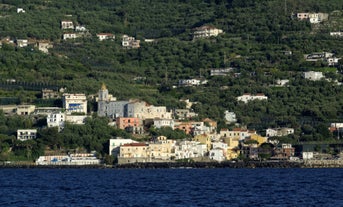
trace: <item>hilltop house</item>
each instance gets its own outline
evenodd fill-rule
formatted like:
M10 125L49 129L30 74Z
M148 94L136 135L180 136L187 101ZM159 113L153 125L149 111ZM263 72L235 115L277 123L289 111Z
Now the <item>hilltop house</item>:
M310 71L306 72L304 72L303 75L305 79L307 79L315 81L320 80L325 77L322 72Z
M125 48L131 49L134 48L139 48L140 46L140 40L135 40L135 38L133 37L127 36L129 35L123 35L122 40L122 46Z
M251 95L250 93L246 93L241 96L237 97L237 100L240 101L245 102L243 103L248 103L249 101L258 100L267 100L268 98L268 97L261 93L262 94Z
M96 34L96 35L100 41L107 40L113 40L115 39L115 35L110 33L98 33L100 34Z
M307 20L311 23L313 24L317 24L322 22L328 20L329 15L326 13L297 13L297 19L300 20Z
M292 128L269 128L267 129L266 130L266 135L267 137L271 137L278 136L278 137L282 136L286 136L292 134L294 134L294 129Z
M65 30L66 29L74 29L74 26L73 21L66 20L62 20L64 21L61 21L61 29Z
M48 41L38 41L35 46L39 49L37 50L44 52L42 53L46 53L50 52L48 50L51 48L53 48L53 44Z
M214 26L205 25L203 26L192 29L194 30L193 35L193 39L203 38L207 38L213 36L217 36L222 33L223 33L223 30L215 28Z

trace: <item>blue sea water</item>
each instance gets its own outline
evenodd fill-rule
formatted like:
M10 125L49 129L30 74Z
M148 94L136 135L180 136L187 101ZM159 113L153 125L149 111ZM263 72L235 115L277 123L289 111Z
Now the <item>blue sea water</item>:
M343 169L231 169L224 169L0 169L0 206L134 206L138 207L145 206L240 206L319 206L343 206Z

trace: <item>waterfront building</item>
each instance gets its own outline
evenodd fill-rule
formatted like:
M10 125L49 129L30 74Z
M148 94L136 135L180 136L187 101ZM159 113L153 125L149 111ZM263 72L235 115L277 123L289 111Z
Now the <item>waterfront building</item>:
M109 142L109 155L112 155L116 157L119 155L120 151L120 146L121 146L125 144L134 143L138 143L138 142L131 139L115 138L117 139L110 139Z
M185 159L194 158L203 157L206 155L207 151L207 145L205 144L201 144L200 142L192 141L182 141L175 146L175 158L176 160L181 159Z
M206 134L203 134L195 136L192 140L193 141L199 142L206 145L207 147L207 151L210 151L212 143L211 142L210 136L209 136Z
M149 143L149 156L153 162L153 160L170 160L175 154L175 149L176 141L174 140L168 140L167 137L163 136L158 136L153 142Z

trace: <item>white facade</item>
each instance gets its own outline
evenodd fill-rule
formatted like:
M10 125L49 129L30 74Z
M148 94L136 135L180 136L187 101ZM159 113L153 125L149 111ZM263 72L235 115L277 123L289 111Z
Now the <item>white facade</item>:
M213 68L215 69L211 69L211 76L225 76L229 75L230 72L233 72L234 69L232 68Z
M278 137L282 136L286 136L290 134L294 134L294 129L292 128L279 128L271 129L273 128L270 128L266 129L266 135L267 137L271 137L278 136Z
M100 41L107 40L114 40L115 39L115 35L110 33L100 33L98 34L97 35L97 36Z
M59 112L57 113L52 113L47 116L47 127L58 127L58 131L61 131L64 127L66 118L64 117L66 117L65 113Z
M37 42L37 46L39 51L41 51L45 53L46 53L50 52L48 50L53 47L53 44L52 44L48 42Z
M134 101L136 102L131 102L127 104L127 112L126 117L133 117L143 119L153 119L157 118L164 119L171 119L172 117L172 113L167 111L167 108L164 106L156 106L150 105L143 101Z
M276 85L279 86L284 86L289 83L289 80L288 79L284 79L282 80L278 79L277 81L276 79Z
M339 37L343 37L343 32L330 32L330 36Z
M61 21L61 28L64 29L74 29L74 25L72 21L71 21L65 20L67 21Z
M171 127L173 130L174 128L175 123L173 119L155 119L153 120L154 122L154 126L157 128L167 127Z
M326 60L328 64L328 66L334 66L338 65L338 63L341 58L331 57L332 58L327 58Z
M198 86L204 84L208 83L207 82L206 80L204 81L202 81L198 79L181 79L183 80L179 80L178 83L179 86Z
M316 81L321 79L325 77L322 72L310 71L306 72L303 73L305 79L313 80Z
M138 143L138 142L131 139L126 139L118 138L116 139L110 139L109 142L109 155L111 155L118 156L120 152L120 146L124 145L125 144L134 143Z
M76 32L86 32L89 31L85 28L87 27L81 26L76 26L75 29Z
M133 37L131 37L127 35L123 35L122 38L122 46L126 48L139 48L140 46L140 40L135 40L135 38Z
M66 109L67 114L70 114L74 112L82 113L87 114L87 102L85 94L72 94L64 93L62 97L63 107L64 108Z
M66 121L73 124L77 124L81 125L85 123L85 119L89 116L83 115L68 115L68 113L65 117L65 121Z
M31 139L35 139L37 135L37 129L18 129L17 132L17 139L23 141L29 140Z
M16 42L17 47L27 47L28 45L28 40L26 39L17 39Z
M224 117L226 121L227 124L235 123L237 122L237 118L235 113L234 112L230 112L226 110L224 113Z
M224 149L220 148L213 148L215 149L211 149L209 153L209 157L211 160L215 160L216 161L221 162L227 159L226 158L226 157Z
M203 26L201 27L195 28L194 31L193 35L194 39L199 38L205 38L213 36L217 36L222 33L223 33L223 30L215 28L216 27L210 26Z
M314 155L314 153L312 152L302 152L302 158L305 160L309 159L313 159Z
M22 8L17 8L17 13L25 13L26 11Z
M70 39L74 39L78 37L76 33L64 33L63 36L64 41L65 40Z
M266 100L269 98L263 94L258 94L254 95L248 94L243 94L243 95L236 98L238 99L236 100L241 101L245 103L248 103L249 101L258 100Z
M201 144L200 142L190 141L183 141L176 145L175 148L175 159L185 159L199 157L204 157L207 151L207 145L205 144Z

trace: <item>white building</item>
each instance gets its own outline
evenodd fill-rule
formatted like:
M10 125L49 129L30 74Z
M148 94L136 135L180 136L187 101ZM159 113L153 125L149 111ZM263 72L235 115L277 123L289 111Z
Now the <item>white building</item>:
M87 114L87 102L85 94L74 94L64 93L62 97L63 107L65 109L66 109L67 114L70 114L74 112Z
M122 46L126 48L139 48L140 46L140 40L135 40L135 38L133 37L131 37L127 35L123 35L122 38Z
M343 37L343 32L330 32L330 36L339 37Z
M75 39L79 36L75 33L64 33L63 36L63 40L71 39Z
M303 75L305 79L307 79L315 81L320 80L325 77L322 72L310 71L306 72L304 72Z
M25 13L26 11L22 8L17 8L17 13Z
M167 108L164 106L156 106L150 105L143 101L134 101L127 104L127 110L125 116L126 117L133 117L143 119L153 119L157 118L166 119L171 119L172 117L172 112L167 111Z
M166 119L156 118L158 119L154 119L153 122L154 122L154 126L157 128L167 127L171 127L173 130L174 128L175 123L173 119Z
M28 40L26 39L17 39L16 42L17 47L27 47L28 45Z
M53 44L49 42L45 41L40 41L36 43L36 48L37 46L38 50L44 52L42 53L46 53L50 52L48 50L51 48L53 48Z
M18 129L17 132L17 139L23 141L29 140L32 139L36 139L37 133L37 129Z
M312 152L302 152L302 158L305 160L309 159L313 159L314 155L314 153Z
M278 137L282 136L286 136L292 134L294 134L294 129L292 128L277 128L271 129L273 128L270 128L266 129L266 135L267 137L271 137L278 136Z
M225 160L226 160L226 154L224 150L225 149L219 148L213 148L215 149L211 149L209 153L209 157L211 160L215 160L216 161L221 162Z
M283 80L279 79L277 80L276 81L276 85L279 86L284 86L289 83L289 80L287 79L281 79Z
M85 28L87 27L81 26L76 26L75 29L76 32L86 32L89 31Z
M339 61L341 58L331 57L332 58L327 58L326 61L328 64L328 66L334 66L338 65Z
M178 81L178 85L181 86L197 86L205 84L209 81L206 80L194 79L182 79Z
M269 98L263 94L260 94L252 95L248 93L245 93L247 94L243 94L243 95L236 98L238 99L236 100L241 101L245 103L248 103L249 101L258 100L266 100Z
M110 33L100 33L96 35L100 41L107 40L114 40L115 39L115 35Z
M232 72L234 71L234 68L215 68L211 69L210 73L212 73L209 75L214 76L227 76Z
M68 20L63 20L65 21L61 21L61 28L64 29L74 29L74 26L73 22Z
M233 112L229 112L227 109L224 113L224 117L225 119L227 124L235 123L237 122L237 118L235 113Z
M193 37L194 39L201 38L205 38L213 36L217 36L222 33L223 33L223 30L215 28L216 27L210 26L202 26L200 27L194 28Z
M117 139L110 139L109 142L109 155L111 155L118 156L120 152L120 146L125 145L123 144L137 143L138 143L138 142L131 139L115 138Z
M70 123L75 124L81 125L85 123L86 118L90 116L84 115L73 115L67 114L65 117L65 121Z
M58 129L58 131L60 131L64 128L66 117L65 113L59 112L55 113L52 113L47 116L47 127L57 127Z
M203 157L206 155L207 149L207 145L205 144L201 144L200 142L190 141L183 141L176 145L175 148L175 159L186 159L190 158Z

